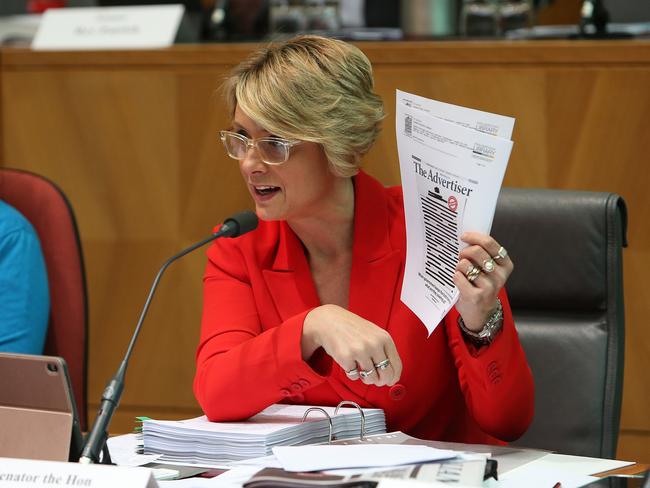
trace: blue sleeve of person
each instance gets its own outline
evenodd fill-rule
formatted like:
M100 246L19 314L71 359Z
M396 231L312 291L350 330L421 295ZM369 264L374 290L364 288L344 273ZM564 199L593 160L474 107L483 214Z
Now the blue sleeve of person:
M0 200L0 352L10 352L36 354L41 354L43 350L49 317L50 304L47 273L43 256L37 234L29 222L15 209L4 202Z

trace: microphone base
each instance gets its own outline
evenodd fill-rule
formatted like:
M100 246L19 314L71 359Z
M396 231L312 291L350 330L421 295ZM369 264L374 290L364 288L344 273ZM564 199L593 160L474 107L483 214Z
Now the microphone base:
M79 464L83 464L87 465L92 464L115 465L112 461L108 447L105 441L101 449L102 454L101 459L97 462L87 456L81 456L78 461Z

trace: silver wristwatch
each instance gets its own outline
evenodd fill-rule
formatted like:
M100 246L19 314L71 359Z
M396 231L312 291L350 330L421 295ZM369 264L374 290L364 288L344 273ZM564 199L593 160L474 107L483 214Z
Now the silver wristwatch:
M463 334L469 338L473 342L478 345L485 345L490 344L501 330L503 325L503 310L501 302L497 297L497 305L487 320L483 328L479 331L473 331L467 328L461 316L458 317L458 323Z

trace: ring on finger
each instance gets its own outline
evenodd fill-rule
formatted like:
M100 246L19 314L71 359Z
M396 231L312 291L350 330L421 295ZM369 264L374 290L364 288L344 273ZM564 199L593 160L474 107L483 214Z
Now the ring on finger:
M470 265L465 273L466 277L470 278L469 277L475 272L477 268L475 265L471 264Z
M504 259L508 256L508 253L506 249L502 246L499 248L496 255L492 257L493 260Z
M391 364L390 359L387 358L383 360L376 364L374 364L374 366L376 369L381 370L387 369L390 365Z
M375 368L372 368L368 370L363 370L359 372L360 377L362 378L366 378L370 376L376 372Z
M471 264L466 273L466 277L470 283L473 283L476 278L478 277L481 272L481 269Z
M483 261L482 266L483 271L487 272L485 273L490 273L494 271L496 267L496 265L495 260L491 258L492 259L487 259Z
M345 372L346 376L348 376L350 379L359 377L359 373L358 369L355 368Z

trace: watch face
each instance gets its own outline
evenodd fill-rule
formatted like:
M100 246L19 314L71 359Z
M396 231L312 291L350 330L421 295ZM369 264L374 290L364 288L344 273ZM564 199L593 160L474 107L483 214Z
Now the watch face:
M458 318L458 323L465 336L478 345L486 345L491 343L497 335L501 329L503 324L503 312L501 303L497 298L497 308L491 314L483 328L479 331L472 331L466 328L460 316Z

